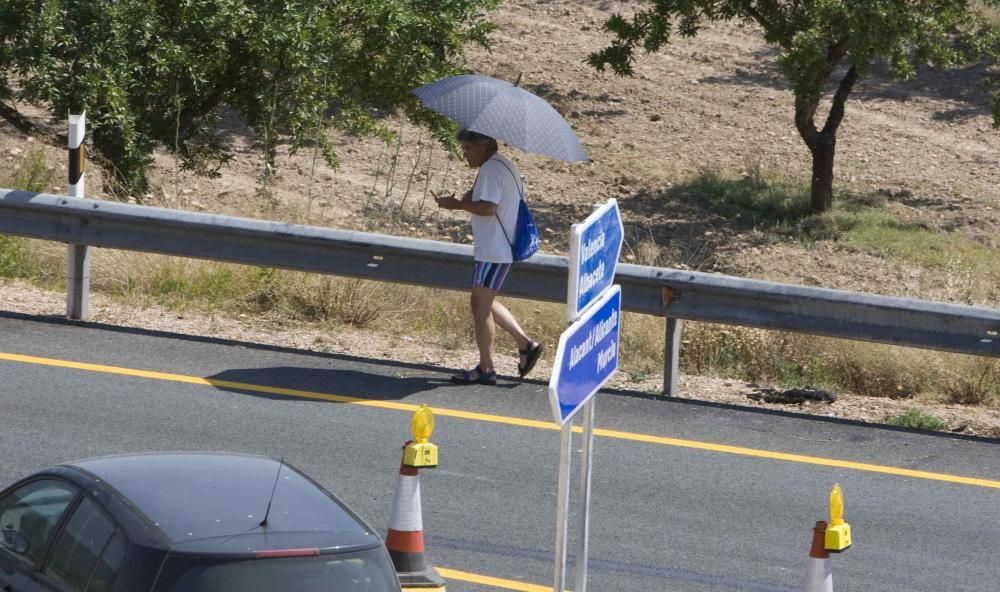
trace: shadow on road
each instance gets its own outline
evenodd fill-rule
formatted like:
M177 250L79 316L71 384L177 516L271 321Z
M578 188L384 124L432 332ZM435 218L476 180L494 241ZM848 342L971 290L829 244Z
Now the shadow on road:
M227 370L208 377L216 388L220 390L266 398L284 400L297 397L314 400L309 394L324 395L321 399L333 402L349 402L353 399L378 400L399 400L414 394L453 384L448 379L429 376L425 373L409 372L396 372L392 377L352 370L307 368L282 366L272 367Z
M271 399L287 399L297 397L293 392L282 393L281 390L304 391L298 395L305 401L310 393L323 395L320 399L337 402L335 398L377 400L399 400L410 395L443 387L469 388L452 383L448 377L453 370L430 365L309 350L286 346L257 343L217 337L186 334L160 330L121 326L91 321L74 321L61 316L34 315L0 310L0 318L90 329L114 333L235 347L349 363L376 364L383 369L382 374L332 368L328 369L290 366L240 369L230 369L205 378L214 381L233 384L215 386L221 390ZM503 381L489 388L510 391L525 381Z

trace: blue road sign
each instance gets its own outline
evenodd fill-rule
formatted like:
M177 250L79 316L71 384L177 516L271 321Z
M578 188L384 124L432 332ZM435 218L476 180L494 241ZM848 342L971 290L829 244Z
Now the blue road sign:
M621 295L620 286L614 285L587 310L584 316L563 332L558 345L554 367L549 384L550 400L555 421L560 424L565 424L579 408L591 398L617 369L619 354L619 330L621 315Z
M623 227L618 206L616 200L610 199L607 203L596 210L582 223L573 225L571 234L570 247L567 321L573 322L586 307L600 296L613 282L623 240Z

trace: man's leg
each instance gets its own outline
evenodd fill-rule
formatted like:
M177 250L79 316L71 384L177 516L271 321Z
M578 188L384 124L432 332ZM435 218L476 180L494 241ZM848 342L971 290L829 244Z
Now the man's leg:
M492 312L496 293L489 288L482 286L476 286L472 287L471 303L475 336L480 355L479 367L483 373L494 371L494 350L495 328Z
M496 324L509 333L516 343L519 350L526 350L531 341L510 311L501 303L494 299L492 305L492 317Z
M519 355L518 369L521 376L525 376L532 369L540 354L542 345L530 339L520 326L510 311L501 303L494 301L492 310L495 323L500 326L512 336L516 342Z

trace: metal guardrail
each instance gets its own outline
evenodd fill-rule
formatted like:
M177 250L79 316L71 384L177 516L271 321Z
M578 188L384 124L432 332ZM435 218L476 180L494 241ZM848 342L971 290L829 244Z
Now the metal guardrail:
M472 246L417 239L208 214L12 190L0 189L0 233L85 245L230 262L456 290L468 291L472 256ZM1000 310L793 285L714 274L624 264L618 266L616 280L622 287L623 309L667 318L664 392L675 395L681 319L730 324L1000 358ZM505 284L505 295L565 303L568 277L566 257L539 254L517 265Z

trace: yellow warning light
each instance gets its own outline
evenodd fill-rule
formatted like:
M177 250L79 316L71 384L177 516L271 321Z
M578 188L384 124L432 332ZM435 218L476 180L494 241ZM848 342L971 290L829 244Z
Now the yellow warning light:
M432 411L426 404L422 404L414 414L412 422L412 432L414 439L417 443L427 443L434 430L434 416Z
M831 516L830 525L838 525L844 523L843 516L843 492L839 484L835 484L831 492L830 499Z
M412 432L415 442L408 443L404 449L403 465L415 468L435 468L438 464L438 447L428 441L434 430L434 415L430 408L425 404L419 407L412 418Z
M826 550L833 552L839 552L848 548L851 544L851 529L849 524L844 521L843 516L844 505L843 492L839 484L835 484L830 496L830 523L826 530L824 545Z

